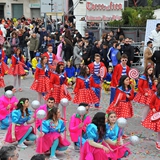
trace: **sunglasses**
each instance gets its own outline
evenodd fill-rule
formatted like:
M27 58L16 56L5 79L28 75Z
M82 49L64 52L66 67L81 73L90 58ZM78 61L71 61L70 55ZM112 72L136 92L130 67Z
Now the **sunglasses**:
M126 62L128 61L126 60L121 60Z

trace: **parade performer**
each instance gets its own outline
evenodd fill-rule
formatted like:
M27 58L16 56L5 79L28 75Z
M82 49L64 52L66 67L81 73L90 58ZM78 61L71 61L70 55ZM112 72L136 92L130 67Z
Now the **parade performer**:
M110 111L114 111L119 119L121 117L126 118L131 118L133 115L133 111L132 107L131 100L133 100L134 96L134 91L131 87L130 84L130 80L128 76L127 75L123 75L120 80L119 87L117 88L115 97L113 101L110 105L106 111L108 114Z
M50 83L49 85L50 81L49 79L50 73L49 68L47 62L47 57L42 57L40 62L38 64L36 68L35 75L35 79L31 87L31 89L37 91L38 93L38 100L41 104L42 97L42 93L46 93L50 91Z
M85 142L87 137L86 138L85 132L86 134L86 129L87 125L91 123L91 119L89 115L88 116L89 111L89 107L87 103L80 103L79 106L84 106L86 109L86 113L83 117L83 118L77 113L78 114L74 113L71 117L70 120L69 129L70 133L70 137L72 141L74 144L74 148L75 150L79 150L80 148L80 136L82 136L82 146Z
M73 66L72 65L70 61L67 61L67 63L65 69L67 77L67 83L71 85L72 87L75 82L75 67Z
M40 138L38 138L37 143L37 147L36 152L40 153L42 152L44 153L50 151L50 159L48 160L53 160L57 159L56 155L55 154L56 150L63 151L67 150L67 149L70 144L70 142L66 139L63 137L63 133L66 129L66 128L63 121L59 118L61 117L60 111L57 107L53 107L48 113L47 120L44 120L42 123L42 134ZM42 140L42 145L39 144L41 143L40 141Z
M33 129L29 122L31 118L31 111L28 109L29 105L29 99L27 98L21 98L18 103L17 105L17 109L12 112L11 115L12 122L9 127L5 138L5 142L12 143L18 141L18 143L17 147L22 148L27 148L27 147L24 143L25 140L31 141L35 141L36 137L37 136L33 133ZM27 125L24 124L27 123Z
M47 52L43 53L41 56L41 57L45 57L43 56L47 57L48 62L50 71L53 72L55 70L55 66L52 65L55 63L52 63L56 60L56 56L53 52L52 54L53 49L52 44L48 44L47 47Z
M123 144L122 135L119 135L120 129L117 123L115 122L117 122L117 118L116 113L112 111L113 112L109 112L107 117L106 130L105 141L109 147L113 150L120 146L121 146L118 150L118 154L116 158L119 159L125 157L127 157L128 156L130 152L129 148L128 148L124 146L122 146ZM113 152L115 152L116 155L117 150Z
M55 71L51 73L50 80L50 92L46 95L45 99L48 99L50 97L54 97L55 101L55 105L57 108L59 104L61 99L64 98L68 98L66 99L71 100L71 97L68 91L67 90L67 79L66 72L64 70L64 63L62 62L58 62L57 67L56 65L56 69Z
M47 114L54 106L55 101L53 97L49 97L47 100L47 103L39 107L35 112L33 117L35 118L33 119L36 119L36 124L36 128L39 128L41 123L41 120L37 119L36 118L36 115L39 110L44 110Z
M110 151L109 148L104 145L103 146L103 142L105 137L106 132L105 117L105 113L101 112L99 112L95 114L92 120L92 123L87 126L86 130L86 134L88 138L86 142L84 144L81 151L80 156L80 160L87 160L91 158L97 160L103 160L114 159L115 155L115 154Z
M128 58L126 54L122 54L121 59L121 63L117 65L114 69L112 76L111 83L111 89L110 104L111 104L114 99L116 92L116 88L118 87L119 83L119 81L122 75L128 75L130 69L128 65L127 67L127 64Z
M73 103L80 104L82 102L89 104L94 104L98 102L99 102L99 100L95 93L94 92L91 88L92 87L98 88L99 87L100 89L100 85L99 84L95 84L93 78L91 74L90 76L90 72L88 67L86 66L85 66L81 68L79 75L76 79L76 82L74 90L75 95L73 101Z
M5 87L5 83L3 78L5 73L5 72L2 62L0 62L0 88L4 88Z
M32 60L31 65L32 63L32 75L34 75L37 65L40 60L40 53L38 51L35 56Z
M109 90L110 92L110 86L113 72L113 67L111 66L108 67L108 72L107 73L105 78L104 76L102 87L107 94Z
M134 101L139 103L142 104L143 104L142 120L143 122L146 117L149 111L149 106L151 99L152 96L154 92L153 93L152 88L153 72L153 67L152 65L148 65L145 69L144 74L141 76L140 76L138 84L138 91L134 99Z
M24 75L25 75L25 71L24 68L25 64L24 59L22 55L21 50L20 48L17 48L15 52L15 54L13 54L11 58L12 62L12 64L8 72L8 74L13 75L14 77L14 87L16 90L16 84L18 78L18 85L20 93L22 91L21 84L21 76Z
M91 73L93 74L92 76L94 80L95 83L99 85L100 85L101 81L100 72L100 68L103 66L105 66L103 62L100 62L101 58L102 57L98 54L95 54L95 61L88 65L89 68ZM93 91L94 91L99 100L98 103L95 104L95 108L100 108L99 104L100 102L101 91L101 87L93 87Z
M0 42L0 64L2 69L3 67L4 74L7 74L9 69L6 63L4 62L5 58L5 53L3 49L3 46Z
M142 123L142 125L146 128L153 130L153 131L158 133L156 145L156 147L159 151L160 149L160 116L155 116L155 118L151 118L154 117L154 113L155 115L158 111L160 114L160 82L157 87L157 92L155 92L151 99L150 104L150 110L146 118Z
M4 95L0 97L0 118L1 126L0 128L3 129L7 129L9 127L11 115L10 115L13 110L16 109L17 103L18 103L18 99L14 96L11 98L9 98ZM15 88L12 86L8 86L4 88L5 93L6 91L11 90L11 91Z

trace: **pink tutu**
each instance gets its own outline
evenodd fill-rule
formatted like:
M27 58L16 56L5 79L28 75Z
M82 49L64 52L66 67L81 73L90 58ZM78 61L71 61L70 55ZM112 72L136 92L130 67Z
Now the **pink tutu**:
M39 153L44 153L48 151L49 151L52 146L54 141L57 139L59 139L59 143L58 147L62 147L69 146L70 144L70 142L66 139L62 139L61 135L59 133L55 132L54 133L50 133L46 134L42 137L38 138L37 143L37 147L36 152ZM42 142L42 149L41 146L41 140Z
M15 125L15 133L16 141L20 140L26 133L29 129L31 126L32 125L27 125L21 124L23 125ZM5 142L13 143L14 141L12 139L12 124L11 124L8 129L5 139Z

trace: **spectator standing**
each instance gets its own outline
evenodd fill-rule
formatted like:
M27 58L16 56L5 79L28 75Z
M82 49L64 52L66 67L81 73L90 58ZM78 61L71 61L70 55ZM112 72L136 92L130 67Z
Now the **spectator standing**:
M34 32L31 36L30 41L30 56L31 60L34 58L36 53L38 49L39 43L39 41L35 33Z
M144 68L146 68L147 67L149 63L154 66L154 62L151 60L153 53L152 48L153 46L152 41L148 41L147 43L147 47L144 52Z
M11 34L11 38L9 42L11 46L11 49L13 55L15 49L19 46L19 40L18 36L16 32L12 32Z

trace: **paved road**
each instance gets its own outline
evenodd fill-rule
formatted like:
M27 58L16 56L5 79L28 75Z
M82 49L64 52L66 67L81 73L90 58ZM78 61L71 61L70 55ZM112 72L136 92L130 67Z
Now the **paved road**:
M156 134L156 133L142 127L140 123L141 117L142 108L139 106L135 104L133 104L134 112L135 114L133 118L128 120L128 123L126 129L126 133L130 135L134 134L139 136L140 138L140 144L137 146L129 146L132 152L132 155L128 158L125 159L128 160L159 160L160 158L160 151L159 151L155 148ZM29 89L31 84L32 84L33 80L32 76L28 76L25 80L22 80L23 87L22 87L24 91L22 92L16 92L16 94L17 98L28 97L30 100L30 102L36 99L37 95L36 92L32 91ZM78 153L73 150L73 146L71 145L68 150L64 153L61 152L57 153L57 157L61 160L78 160L79 158L79 153ZM31 143L28 148L24 150L25 149L18 149L20 156L19 160L30 160L31 157L35 154L36 154L35 149L35 144L31 145ZM101 106L103 106L102 112L103 111L105 111L108 106L109 100L110 95L105 94L102 90ZM69 107L68 105L67 113L67 117L69 120L69 118L76 110L77 105L76 107L71 101ZM6 85L13 84L13 78L14 77L6 75L5 78ZM6 131L0 131L0 145L4 145L4 143L3 139L5 135ZM91 110L90 111L90 115L92 116L98 111ZM2 88L1 90L0 88L0 96L4 93ZM70 139L69 136L68 139Z

